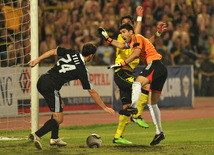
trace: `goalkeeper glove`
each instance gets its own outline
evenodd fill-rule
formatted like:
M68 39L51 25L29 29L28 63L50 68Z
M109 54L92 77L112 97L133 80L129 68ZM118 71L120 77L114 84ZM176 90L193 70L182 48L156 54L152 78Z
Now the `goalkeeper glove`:
M103 36L103 37L107 42L108 43L110 44L113 40L114 39L110 38L108 34L104 28L100 27L98 29L98 33Z
M120 68L126 65L126 62L124 60L123 62L112 65L107 68L109 69L113 69L114 68L115 69Z

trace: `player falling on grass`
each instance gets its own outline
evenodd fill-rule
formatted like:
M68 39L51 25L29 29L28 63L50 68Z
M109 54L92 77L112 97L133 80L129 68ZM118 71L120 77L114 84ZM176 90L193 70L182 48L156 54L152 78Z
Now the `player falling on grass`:
M120 26L121 35L125 42L121 42L110 38L104 28L98 28L99 33L111 44L119 48L123 49L132 48L132 54L122 62L116 64L109 67L114 69L121 68L125 66L137 58L139 58L146 65L138 76L135 80L132 85L132 99L131 106L126 109L128 113L136 113L139 100L141 96L141 88L147 84L150 84L150 89L148 99L148 105L153 121L156 126L156 133L154 138L150 145L154 145L159 144L161 140L165 139L162 129L161 124L160 111L157 105L162 89L167 77L167 70L160 60L161 60L162 56L157 52L151 42L140 34L135 34L133 27L127 23Z
M52 113L52 117L38 130L34 133L30 134L30 139L34 140L35 145L38 149L42 149L40 138L41 137L51 131L51 138L49 142L51 146L52 145L64 146L68 145L58 137L59 128L59 124L63 123L63 110L64 104L61 98L59 91L64 84L72 80L80 79L83 89L88 91L91 96L100 107L107 112L111 114L115 113L113 109L107 107L103 102L100 97L98 93L93 89L89 79L88 69L86 68L85 63L91 60L95 54L96 50L96 46L90 43L86 43L83 47L81 53L73 49L66 49L61 47L57 47L57 49L53 49L45 53L36 59L31 61L29 65L33 67L37 64L44 59L49 57L53 55L56 55L60 57L54 67L50 69L47 73L42 75L39 79L37 85L38 91L42 94L46 101L50 110Z
M135 59L135 60L124 66L115 70L114 80L117 85L119 88L120 92L120 96L123 106L123 108L127 107L127 105L131 103L131 92L132 84L136 78L136 77L131 74L133 74L133 70L139 63L139 59ZM147 128L150 126L145 122L141 116L141 114L147 102L148 95L148 91L149 87L141 90L142 91L141 96L138 102L137 109L138 109L138 113L131 116L132 121L137 123L140 127ZM119 121L117 130L113 140L113 143L124 144L129 144L133 143L123 138L122 135L125 130L126 127L129 122L130 114L122 114L122 111L120 111ZM131 49L123 49L117 48L116 54L116 58L115 63L119 63L122 62L131 55L132 52ZM141 7L136 7L136 12L138 16L137 21L135 28L135 31L138 35L141 31L141 27L143 12L143 8ZM128 15L121 17L121 24L129 23L133 26L134 25L134 21L132 17ZM164 26L161 22L158 27L158 33L162 33L164 30L163 26ZM118 41L124 42L123 38L122 38L121 34L119 35L118 36ZM153 36L149 41L154 42L157 36Z

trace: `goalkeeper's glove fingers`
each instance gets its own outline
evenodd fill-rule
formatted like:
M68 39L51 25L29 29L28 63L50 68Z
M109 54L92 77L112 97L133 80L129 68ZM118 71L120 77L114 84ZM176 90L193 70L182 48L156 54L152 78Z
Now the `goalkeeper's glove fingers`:
M108 69L115 69L120 68L126 65L126 62L124 61L120 63L119 63L109 66L108 65Z
M102 36L103 36L104 39L110 44L113 40L113 39L109 37L108 33L106 31L103 27L99 27L98 29L98 33Z

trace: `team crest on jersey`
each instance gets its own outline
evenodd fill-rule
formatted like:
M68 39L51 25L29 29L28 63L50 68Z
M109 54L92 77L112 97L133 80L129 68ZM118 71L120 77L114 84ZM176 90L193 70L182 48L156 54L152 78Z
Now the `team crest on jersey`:
M134 82L134 78L132 77L128 77L130 78L125 79L130 82Z

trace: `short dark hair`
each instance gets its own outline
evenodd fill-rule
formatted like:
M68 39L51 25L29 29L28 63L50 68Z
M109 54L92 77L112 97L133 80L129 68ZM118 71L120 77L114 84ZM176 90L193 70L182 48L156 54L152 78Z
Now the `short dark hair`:
M128 31L132 30L133 32L134 33L135 33L133 28L132 25L131 25L127 23L126 23L122 25L121 25L119 29L119 30L123 29L127 29Z
M123 19L127 18L131 20L131 21L134 26L134 20L130 15L126 15L122 17L121 20L121 25L123 20Z
M90 55L91 54L95 54L95 53L97 49L97 48L94 44L90 43L85 43L83 46L82 51L82 55L86 57Z

